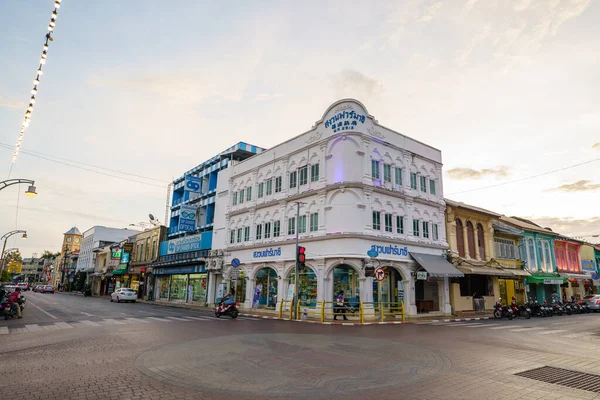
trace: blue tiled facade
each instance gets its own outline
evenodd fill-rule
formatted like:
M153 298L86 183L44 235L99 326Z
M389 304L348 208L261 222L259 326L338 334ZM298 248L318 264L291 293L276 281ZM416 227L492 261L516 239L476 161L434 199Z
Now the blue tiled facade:
M240 142L235 145L225 150L217 155L186 172L180 177L173 181L173 188L171 209L168 232L168 239L176 239L188 235L212 232L213 227L217 180L218 174L221 170L226 169L232 160L241 161L260 153L266 149L242 142ZM198 207L199 220L197 225L197 229L193 232L185 232L179 231L179 218L181 205L193 205ZM189 175L202 178L201 189L201 193L197 194L184 191L184 179ZM213 240L203 241L203 249L210 249ZM208 235L211 239L213 235Z

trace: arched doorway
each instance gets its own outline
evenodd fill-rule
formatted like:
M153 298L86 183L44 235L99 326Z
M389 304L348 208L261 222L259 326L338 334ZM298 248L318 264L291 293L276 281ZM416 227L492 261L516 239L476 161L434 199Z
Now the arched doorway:
M377 303L381 301L383 303L387 305L401 301L405 301L405 283L400 273L396 268L389 266L382 267L385 272L385 276L384 280L380 282L373 278L372 277L373 302Z
M302 305L306 305L310 307L315 307L317 303L317 276L314 270L307 266L299 270L299 285L298 289L299 293L299 299ZM291 300L294 296L295 286L295 270L293 267L288 278L288 287L287 300Z
M277 303L278 279L276 270L270 267L262 267L257 273L252 304L254 308L262 307L263 308L275 308Z
M333 269L333 299L324 299L327 301L334 301L340 291L343 291L346 300L352 303L358 303L360 299L360 288L359 275L358 271L348 264L340 264Z

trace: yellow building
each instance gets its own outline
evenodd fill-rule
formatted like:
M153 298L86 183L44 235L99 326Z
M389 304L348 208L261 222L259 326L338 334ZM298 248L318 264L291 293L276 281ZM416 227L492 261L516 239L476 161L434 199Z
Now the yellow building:
M75 252L79 252L81 245L82 235L77 227L73 227L68 231L63 234L63 240L60 255L56 261L56 265L53 284L56 288L60 282L65 283L68 281L68 270L70 266L70 255ZM63 278L63 274L65 274L64 280Z
M450 286L450 297L453 313L458 314L465 312L491 310L500 296L499 279L514 276L510 272L502 269L494 259L494 230L493 223L498 220L500 214L462 203L456 202L446 199L447 208L446 213L447 240L450 247L451 261L459 270L465 274L465 278L454 278Z
M597 286L595 286L592 277L597 271L596 258L594 249L593 245L585 243L580 246L579 253L581 264L581 269L583 274L587 275L588 279L583 279L582 281L580 294L583 296L592 294L597 293Z
M508 277L499 277L498 281L499 283L500 296L503 304L510 304L514 296L518 304L524 304L526 300L524 277L531 275L522 269L522 262L520 257L519 242L522 236L520 230L499 221L493 221L494 235L494 261L502 268L510 272L514 276Z

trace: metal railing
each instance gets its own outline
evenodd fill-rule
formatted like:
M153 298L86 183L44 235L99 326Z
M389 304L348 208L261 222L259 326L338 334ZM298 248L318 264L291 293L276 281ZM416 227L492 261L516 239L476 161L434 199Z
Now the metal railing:
M279 304L279 318L293 320L295 306L298 320L310 320L324 322L335 320L346 317L350 321L358 321L362 323L368 322L405 321L405 310L403 302L373 302L352 304L346 303L342 306L338 305L336 301L323 301L315 303L314 301L300 301L296 304L291 300L281 300Z
M294 300L283 300L283 298L280 302L279 313L279 318L283 318L292 320L293 318Z
M405 322L405 311L403 302L370 302L368 303L361 303L363 318L363 322L375 322L398 321L399 318L401 322Z

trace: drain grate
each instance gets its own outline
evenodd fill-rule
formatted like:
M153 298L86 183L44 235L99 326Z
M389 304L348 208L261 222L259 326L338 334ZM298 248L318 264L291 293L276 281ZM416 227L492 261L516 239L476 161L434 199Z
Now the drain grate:
M577 389L596 393L600 393L600 375L597 375L559 368L546 366L537 368L517 373L515 375L543 382L550 383Z

